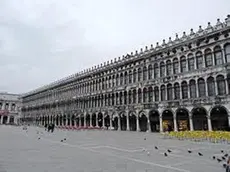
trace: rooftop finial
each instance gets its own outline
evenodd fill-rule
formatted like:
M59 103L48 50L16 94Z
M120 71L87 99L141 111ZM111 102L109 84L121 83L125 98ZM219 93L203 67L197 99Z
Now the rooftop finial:
M179 40L178 34L176 32L176 38L175 39L176 41Z
M135 54L136 55L138 55L138 51L136 49Z
M152 47L150 49L152 50L153 49L153 45L152 43L150 47Z
M186 37L186 32L184 30L182 38L186 38L187 36Z
M199 34L201 32L203 32L202 26L199 26L199 31L198 29Z
M163 39L162 46L165 46L166 45L165 40L166 39Z
M226 16L228 17L225 19L227 27L228 26L230 26L230 14Z
M194 35L195 34L193 28L191 28L190 31L190 36Z
M140 50L141 54L143 51L142 47Z
M145 46L145 51L148 51L148 46Z

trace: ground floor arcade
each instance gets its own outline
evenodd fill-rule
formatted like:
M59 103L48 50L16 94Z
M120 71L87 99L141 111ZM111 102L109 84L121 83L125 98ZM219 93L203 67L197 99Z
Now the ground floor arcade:
M192 130L229 130L230 122L230 118L228 110L225 106L218 105L209 108L205 107L182 108L166 109L162 109L154 110L156 109L142 110L128 110L119 112L109 112L105 111L95 112L85 112L81 114L75 114L39 115L37 113L36 117L27 117L23 119L23 121L34 122L39 125L44 125L49 123L53 123L57 126L66 126L89 127L101 127L118 130L138 131L161 132L167 130L168 126L172 127L174 131Z
M0 124L15 124L16 123L16 119L15 119L14 115L0 115Z

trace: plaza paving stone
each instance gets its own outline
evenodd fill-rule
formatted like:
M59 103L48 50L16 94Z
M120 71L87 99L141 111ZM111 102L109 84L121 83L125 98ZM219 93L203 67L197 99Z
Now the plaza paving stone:
M215 160L212 160L212 155L221 156L221 148L229 152L230 146L226 145L209 143L197 143L189 141L182 141L170 139L164 139L160 134L152 133L117 131L69 131L57 130L53 133L49 133L38 127L29 126L27 132L20 127L6 126L0 126L0 150L1 154L0 159L0 172L177 172L213 172L226 171L222 166L223 162L219 163ZM163 155L168 149L172 150L172 153L168 153L168 158ZM190 148L194 152L190 154L186 151ZM204 156L198 156L197 151L202 152ZM159 151L154 149L155 145L159 147ZM63 142L60 141L65 138Z

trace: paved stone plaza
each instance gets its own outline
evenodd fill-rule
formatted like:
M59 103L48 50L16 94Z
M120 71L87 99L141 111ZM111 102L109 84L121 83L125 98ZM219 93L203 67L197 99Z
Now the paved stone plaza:
M0 159L0 172L170 172L214 172L225 171L222 165L224 163L219 163L215 160L211 160L213 155L221 155L221 149L229 150L230 146L207 143L193 143L189 141L185 141L169 140L163 139L161 135L152 133L117 131L63 131L57 130L53 133L46 133L43 128L28 127L28 132L22 130L22 127L0 126L0 150L1 154ZM172 153L168 153L168 158L163 155L168 149L172 149ZM197 151L203 152L203 157L198 156ZM190 154L186 151L190 148L194 152ZM159 147L159 151L154 149L155 145ZM61 142L65 137L66 139Z

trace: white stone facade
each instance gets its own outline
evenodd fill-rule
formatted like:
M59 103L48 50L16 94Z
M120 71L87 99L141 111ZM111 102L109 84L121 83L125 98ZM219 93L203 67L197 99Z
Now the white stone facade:
M4 93L0 93L0 124L16 124L19 118L20 110L19 111L20 104L19 95L15 94L6 93L2 92Z
M164 131L170 124L175 131L182 130L228 130L230 123L230 42L230 16L229 14L223 23L218 19L216 24L212 27L210 22L204 30L201 25L196 33L192 29L189 35L184 32L182 37L176 36L175 40L170 39L167 43L164 39L162 44L157 43L155 47L151 46L131 54L94 67L33 91L26 94L22 95L22 112L24 121L33 121L38 124L53 123L57 125L84 126L94 126L107 127L121 130L144 131L151 131L153 132Z

